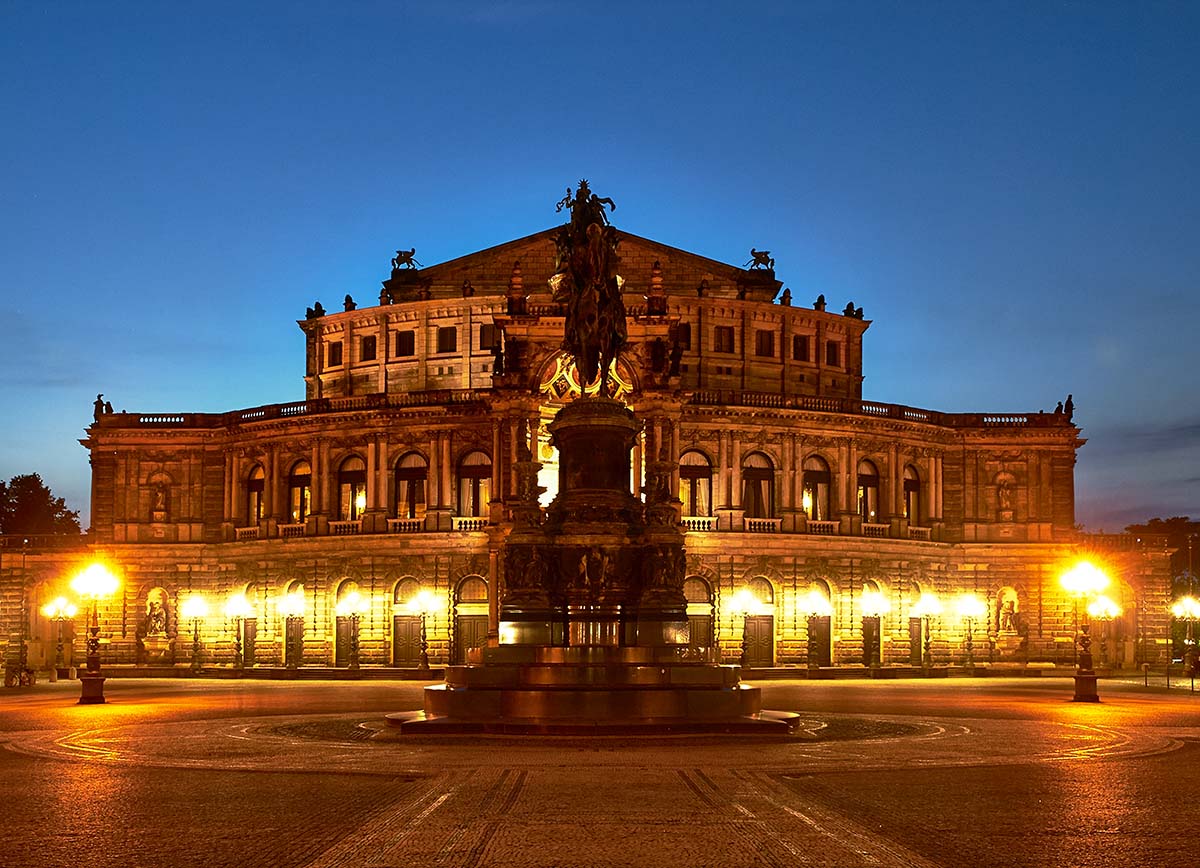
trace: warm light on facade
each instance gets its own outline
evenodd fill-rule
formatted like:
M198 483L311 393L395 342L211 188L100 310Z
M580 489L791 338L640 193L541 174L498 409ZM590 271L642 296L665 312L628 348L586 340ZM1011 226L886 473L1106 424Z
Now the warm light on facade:
M940 616L942 613L942 605L939 599L934 593L922 593L912 610L912 614L916 617L924 618Z
M281 598L278 606L280 613L287 617L301 617L304 615L305 607L303 586L299 589L291 592L285 595Z
M251 618L255 617L255 611L244 595L239 593L231 595L228 599L225 606L225 615L227 619L247 618Z
M890 610L890 604L884 595L878 591L870 590L865 590L861 596L861 605L864 615L871 617L879 617Z
M1200 619L1200 601L1191 596L1186 596L1181 598L1172 606L1171 611L1174 617L1183 619L1194 620Z
M428 589L421 588L408 603L408 607L413 614L427 615L436 611L440 606L440 602L437 596Z
M987 609L986 603L974 593L965 593L958 597L955 604L957 612L960 618L964 620L977 620L985 616Z
M1110 582L1108 576L1100 569L1088 561L1081 561L1065 573L1060 580L1062 587L1070 594L1077 597L1089 597L1097 595L1106 589Z
M73 578L70 585L72 590L80 596L96 600L102 599L112 595L118 589L119 581L103 563L96 562L91 564Z
M340 617L352 617L361 613L367 606L367 601L358 591L352 590L337 602L335 609L336 615Z
M1106 596L1101 595L1087 606L1087 611L1089 616L1097 620L1109 620L1118 617L1122 614L1122 609L1117 603Z
M59 596L42 607L41 612L48 618L58 620L72 619L77 613L77 607L65 597Z
M741 588L732 595L730 599L729 606L730 610L733 614L745 616L757 613L761 606L759 599L749 588Z
M800 609L807 615L813 617L827 617L832 615L833 609L830 601L826 595L816 588L811 588L800 602Z
M194 620L206 618L209 610L206 599L201 594L191 594L181 603L180 613L183 618L189 620Z

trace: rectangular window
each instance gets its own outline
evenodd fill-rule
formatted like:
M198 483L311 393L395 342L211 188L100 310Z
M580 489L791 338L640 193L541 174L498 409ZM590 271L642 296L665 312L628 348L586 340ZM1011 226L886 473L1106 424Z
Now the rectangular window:
M362 338L360 350L360 361L367 362L376 360L377 340L375 336L367 336Z
M495 346L497 339L497 331L494 324L480 324L479 339L478 350L490 350Z
M410 357L415 355L415 332L411 330L404 330L396 332L396 350L395 355L398 357Z
M690 323L680 322L677 327L677 343L681 349L687 351L691 350L691 328Z
M792 356L794 361L809 362L809 340L807 335L794 335L792 342Z
M839 344L834 341L827 342L826 364L830 366L840 366Z
M437 353L449 353L457 351L457 328L452 326L450 327L439 327L437 330Z
M342 345L342 341L337 341L328 343L328 364L327 366L331 368L341 366L343 362Z
M769 330L755 329L755 355L761 357L774 357L774 332Z
M714 351L718 352L729 353L735 352L734 345L734 328L731 326L716 326L714 329Z

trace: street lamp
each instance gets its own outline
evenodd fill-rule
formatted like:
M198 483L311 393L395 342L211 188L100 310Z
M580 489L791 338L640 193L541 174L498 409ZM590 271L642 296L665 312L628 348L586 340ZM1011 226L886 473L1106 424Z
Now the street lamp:
M1197 652L1194 634L1194 621L1200 618L1200 601L1191 596L1185 596L1177 601L1172 607L1172 613L1176 619L1186 619L1186 634L1184 658L1185 668L1194 681L1197 665Z
M973 631L974 623L979 619L985 617L987 609L986 603L974 593L963 593L956 599L956 607L959 617L964 621L966 628L965 667L973 672L974 668L973 649Z
M233 621L235 626L235 639L234 646L235 656L234 665L237 670L244 669L243 638L244 632L243 628L244 620L255 616L255 611L243 594L239 593L229 596L225 608L225 614L226 618Z
M927 592L922 593L912 610L913 614L922 620L923 632L923 644L922 667L927 670L931 668L933 664L931 649L931 617L940 616L942 612L941 602L935 594Z
M759 601L755 594L748 588L743 587L734 593L730 599L730 611L735 616L740 615L742 619L742 628L739 664L743 669L749 669L749 645L748 618L750 614L757 611L759 607Z
M181 616L186 620L191 620L193 631L193 637L191 661L191 670L198 673L201 669L200 621L208 615L208 605L203 596L198 593L193 593L184 600L180 609Z
M120 584L117 579L101 562L94 562L77 574L71 582L71 589L80 597L91 602L91 622L86 643L86 671L81 677L81 694L78 704L101 704L106 701L103 692L104 678L101 673L98 609L99 601L112 595Z
M429 661L426 617L438 608L438 599L430 590L422 588L409 603L410 610L419 615L421 628L419 671L426 671L430 670Z
M1090 644L1089 628L1086 604L1080 621L1078 637L1079 649L1077 667L1074 677L1075 683L1074 701L1099 702L1096 685L1097 677L1094 670ZM1075 598L1077 612L1079 599L1085 602L1090 598L1098 595L1108 587L1110 580L1104 572L1089 562L1081 561L1061 576L1060 582L1063 588Z
M875 590L863 590L860 602L863 613L863 631L864 641L869 641L870 647L865 649L867 661L872 669L878 669L881 664L880 658L881 648L881 616L890 609L890 604L883 594Z
M279 604L279 610L285 617L285 665L289 670L298 668L303 650L302 642L303 620L305 608L303 587L284 595Z
M832 616L832 606L827 596L817 588L811 588L801 601L801 606L806 615L807 631L807 664L810 671L818 670L820 662L817 641L817 630L820 619Z
M64 597L59 596L41 608L42 613L48 618L57 622L57 639L55 667L56 671L65 667L63 622L74 618L77 613L77 607Z
M1107 623L1120 616L1122 612L1121 606L1106 596L1101 595L1086 606L1089 617L1103 623L1100 633L1100 659L1103 666L1107 661L1107 640L1108 630Z
M352 590L337 602L335 609L337 617L349 617L351 626L348 668L352 670L360 669L359 656L359 631L360 615L366 601L357 590Z

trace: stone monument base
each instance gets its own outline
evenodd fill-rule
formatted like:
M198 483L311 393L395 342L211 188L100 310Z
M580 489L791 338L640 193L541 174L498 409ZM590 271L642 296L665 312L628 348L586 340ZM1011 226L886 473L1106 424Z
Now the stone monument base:
M388 722L407 734L495 733L500 734L639 734L708 733L789 734L799 715L762 710L760 688L739 683L739 667L709 663L707 650L688 647L544 646L513 646L472 649L470 665L446 667L445 683L425 688L423 712L388 714Z

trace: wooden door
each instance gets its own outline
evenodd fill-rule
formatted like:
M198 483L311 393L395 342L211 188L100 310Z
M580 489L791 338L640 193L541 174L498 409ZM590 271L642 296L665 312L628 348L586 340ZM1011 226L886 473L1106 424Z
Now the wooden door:
M752 668L771 667L774 663L773 616L769 615L746 616L747 665Z
M863 642L862 661L864 666L872 665L876 648L880 639L880 621L878 617L867 616L862 618L862 630Z
M708 614L702 615L688 615L689 629L689 645L693 647L711 647L712 643L712 616Z
M458 664L466 664L468 649L485 646L487 639L488 616L484 614L459 614L456 619L455 648L455 659Z
M396 615L393 621L393 665L401 667L414 667L418 665L420 660L420 616Z
M915 666L922 664L923 658L923 619L918 617L909 617L909 624L910 656L910 664Z
M828 667L832 665L832 643L831 616L821 616L813 619L809 622L814 635L816 647L817 665L823 667Z
M289 666L298 666L302 664L303 658L303 646L304 624L303 618L287 618L285 622L285 664Z
M242 641L243 645L243 664L246 666L253 666L255 662L257 622L253 617L248 619L244 619L242 623L243 633Z
M335 667L345 667L349 665L350 659L350 649L352 629L352 618L338 616L336 620L335 651Z

